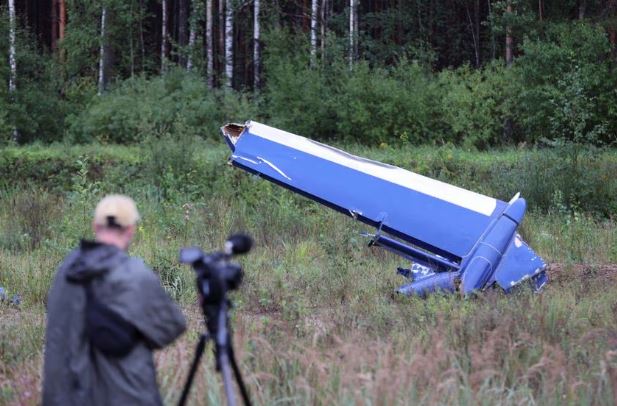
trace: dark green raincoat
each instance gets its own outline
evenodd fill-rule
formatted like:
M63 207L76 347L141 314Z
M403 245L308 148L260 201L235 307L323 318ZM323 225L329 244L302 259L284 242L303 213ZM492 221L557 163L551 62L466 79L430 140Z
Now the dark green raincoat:
M43 386L43 405L89 405L157 405L162 403L157 385L152 350L168 345L185 330L186 322L180 310L163 289L158 278L140 259L130 256L114 246L83 241L79 248L70 253L58 270L48 296ZM91 345L85 333L85 317L86 295L83 283L89 280L98 300L137 328L140 338L129 354L121 358L107 357Z

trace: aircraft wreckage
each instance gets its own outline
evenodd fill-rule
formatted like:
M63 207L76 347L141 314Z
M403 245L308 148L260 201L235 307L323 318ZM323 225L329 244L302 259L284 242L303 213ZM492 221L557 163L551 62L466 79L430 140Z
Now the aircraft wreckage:
M398 272L410 280L396 291L405 295L424 295L436 291L459 292L465 295L497 285L507 292L523 281L530 281L538 291L547 283L546 264L521 238L517 231L526 212L526 201L517 194L507 202L473 192L396 167L353 155L327 145L253 121L243 124L228 124L220 129L232 151L230 161L233 165L307 197L375 228L375 234L365 234L371 238L369 246L381 247L412 262L409 268L398 268Z

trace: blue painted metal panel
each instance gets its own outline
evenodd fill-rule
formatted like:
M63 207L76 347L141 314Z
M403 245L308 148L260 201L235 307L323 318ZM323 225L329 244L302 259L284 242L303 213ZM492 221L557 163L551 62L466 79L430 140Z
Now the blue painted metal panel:
M448 291L459 290L466 294L484 289L495 282L506 290L523 280L533 278L538 288L546 283L545 264L515 233L525 213L526 202L517 196L507 203L458 188L394 167L351 155L331 147L256 122L248 122L244 125L228 125L221 129L233 153L230 159L233 164L353 217L379 229L370 244L382 247L414 262L416 267L423 266L431 270L431 274L420 277L411 270L401 270L413 281L399 289L400 293L421 295L438 290ZM399 241L382 235L382 231L404 240Z
M373 176L270 140L251 133L248 126L237 140L231 160L234 164L275 181L284 186L301 191L345 213L373 225L381 225L383 230L394 234L411 243L453 259L463 257L469 253L486 228L501 212L506 205L498 200L492 214L487 216Z

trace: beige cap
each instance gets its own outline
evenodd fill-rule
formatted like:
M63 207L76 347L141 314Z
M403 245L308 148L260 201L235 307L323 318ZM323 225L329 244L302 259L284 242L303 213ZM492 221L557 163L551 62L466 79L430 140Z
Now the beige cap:
M133 199L127 196L114 194L104 197L98 204L95 210L94 219L94 224L106 227L127 227L136 224L140 217Z

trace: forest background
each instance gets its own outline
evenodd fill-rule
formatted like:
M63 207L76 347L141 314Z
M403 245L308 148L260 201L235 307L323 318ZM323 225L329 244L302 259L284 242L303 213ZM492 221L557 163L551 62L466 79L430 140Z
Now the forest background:
M134 143L173 132L180 121L184 136L217 137L217 127L226 121L256 119L312 138L359 142L372 145L427 144L452 144L481 149L505 145L542 145L565 141L603 146L615 145L617 125L617 0L568 0L486 0L407 1L395 0L156 0L17 0L3 0L0 7L0 69L0 142L74 142Z

